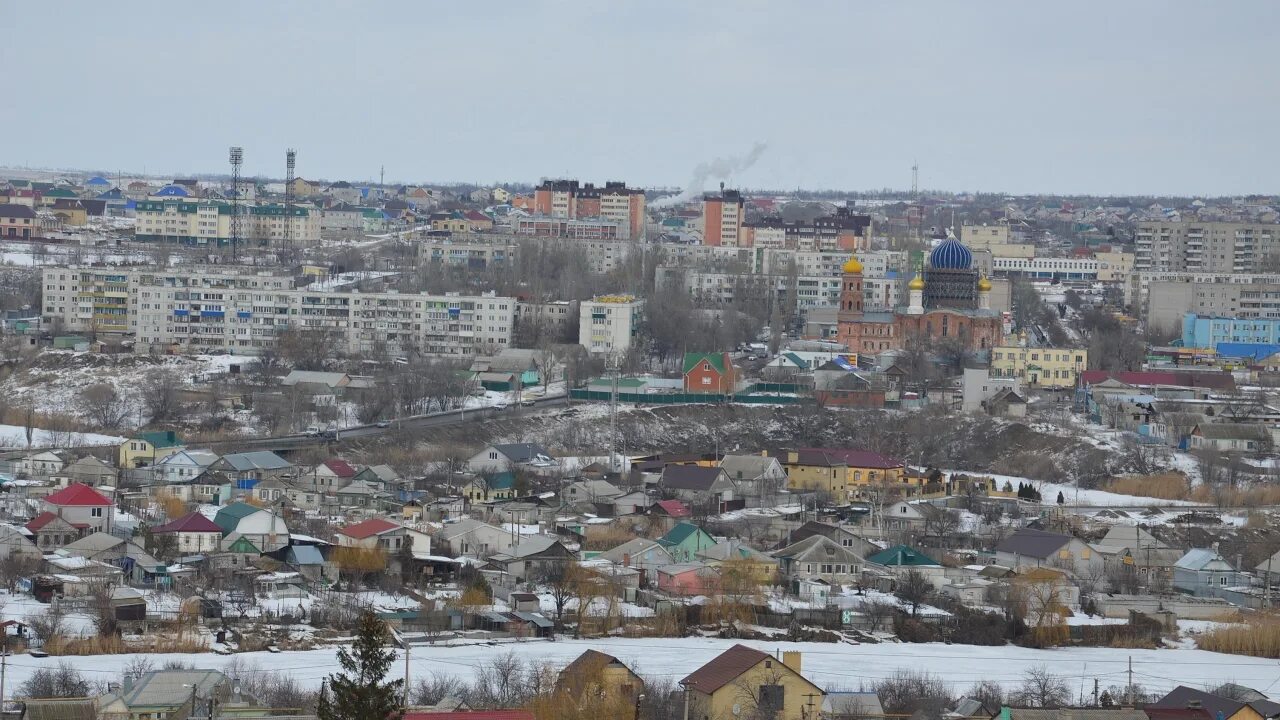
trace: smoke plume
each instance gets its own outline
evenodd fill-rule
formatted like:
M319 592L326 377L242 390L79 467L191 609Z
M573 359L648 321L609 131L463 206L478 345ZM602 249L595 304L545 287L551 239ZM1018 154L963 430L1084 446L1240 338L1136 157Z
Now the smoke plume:
M752 167L768 148L765 142L757 142L746 155L735 157L717 158L699 163L694 169L692 177L680 194L658 200L651 206L658 207L667 207L682 203L699 195L705 188L708 181L728 180L736 173L744 172Z

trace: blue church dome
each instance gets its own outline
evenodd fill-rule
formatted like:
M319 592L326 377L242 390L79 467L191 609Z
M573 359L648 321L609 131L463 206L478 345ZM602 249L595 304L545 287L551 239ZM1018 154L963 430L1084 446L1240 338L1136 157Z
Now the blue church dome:
M972 252L958 241L953 235L949 235L946 240L933 249L929 256L929 266L934 269L970 269L972 262Z

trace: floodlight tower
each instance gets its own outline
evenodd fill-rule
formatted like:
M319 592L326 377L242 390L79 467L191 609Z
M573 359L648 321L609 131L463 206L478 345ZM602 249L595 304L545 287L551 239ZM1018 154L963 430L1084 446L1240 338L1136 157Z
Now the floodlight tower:
M294 185L296 162L296 149L289 148L286 152L285 216L284 225L284 245L288 250L293 250L293 215L295 200Z
M236 259L240 237L239 187L243 160L243 149L239 146L231 146L229 155L232 171L230 230L231 234L232 257Z

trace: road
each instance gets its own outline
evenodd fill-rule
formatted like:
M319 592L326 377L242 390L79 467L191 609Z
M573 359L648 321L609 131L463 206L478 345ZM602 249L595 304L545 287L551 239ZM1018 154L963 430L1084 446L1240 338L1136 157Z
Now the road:
M239 439L207 443L213 449L235 449L241 451L263 450L285 451L324 446L330 443L358 439L369 439L387 433L444 426L502 417L513 417L525 412L545 408L568 405L568 396L561 394L541 397L526 397L525 402L533 405L511 406L501 410L491 407L460 409L403 417L386 421L386 427L370 424L351 426L338 430L336 438L299 434L294 434L252 439Z

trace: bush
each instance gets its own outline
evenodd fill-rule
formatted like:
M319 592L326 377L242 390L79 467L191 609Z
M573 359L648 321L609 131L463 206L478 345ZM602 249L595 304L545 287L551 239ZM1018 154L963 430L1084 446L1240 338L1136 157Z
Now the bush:
M1211 651L1276 659L1280 657L1280 616L1275 613L1267 613L1251 617L1245 624L1224 625L1205 632L1198 637L1196 643L1198 648Z

